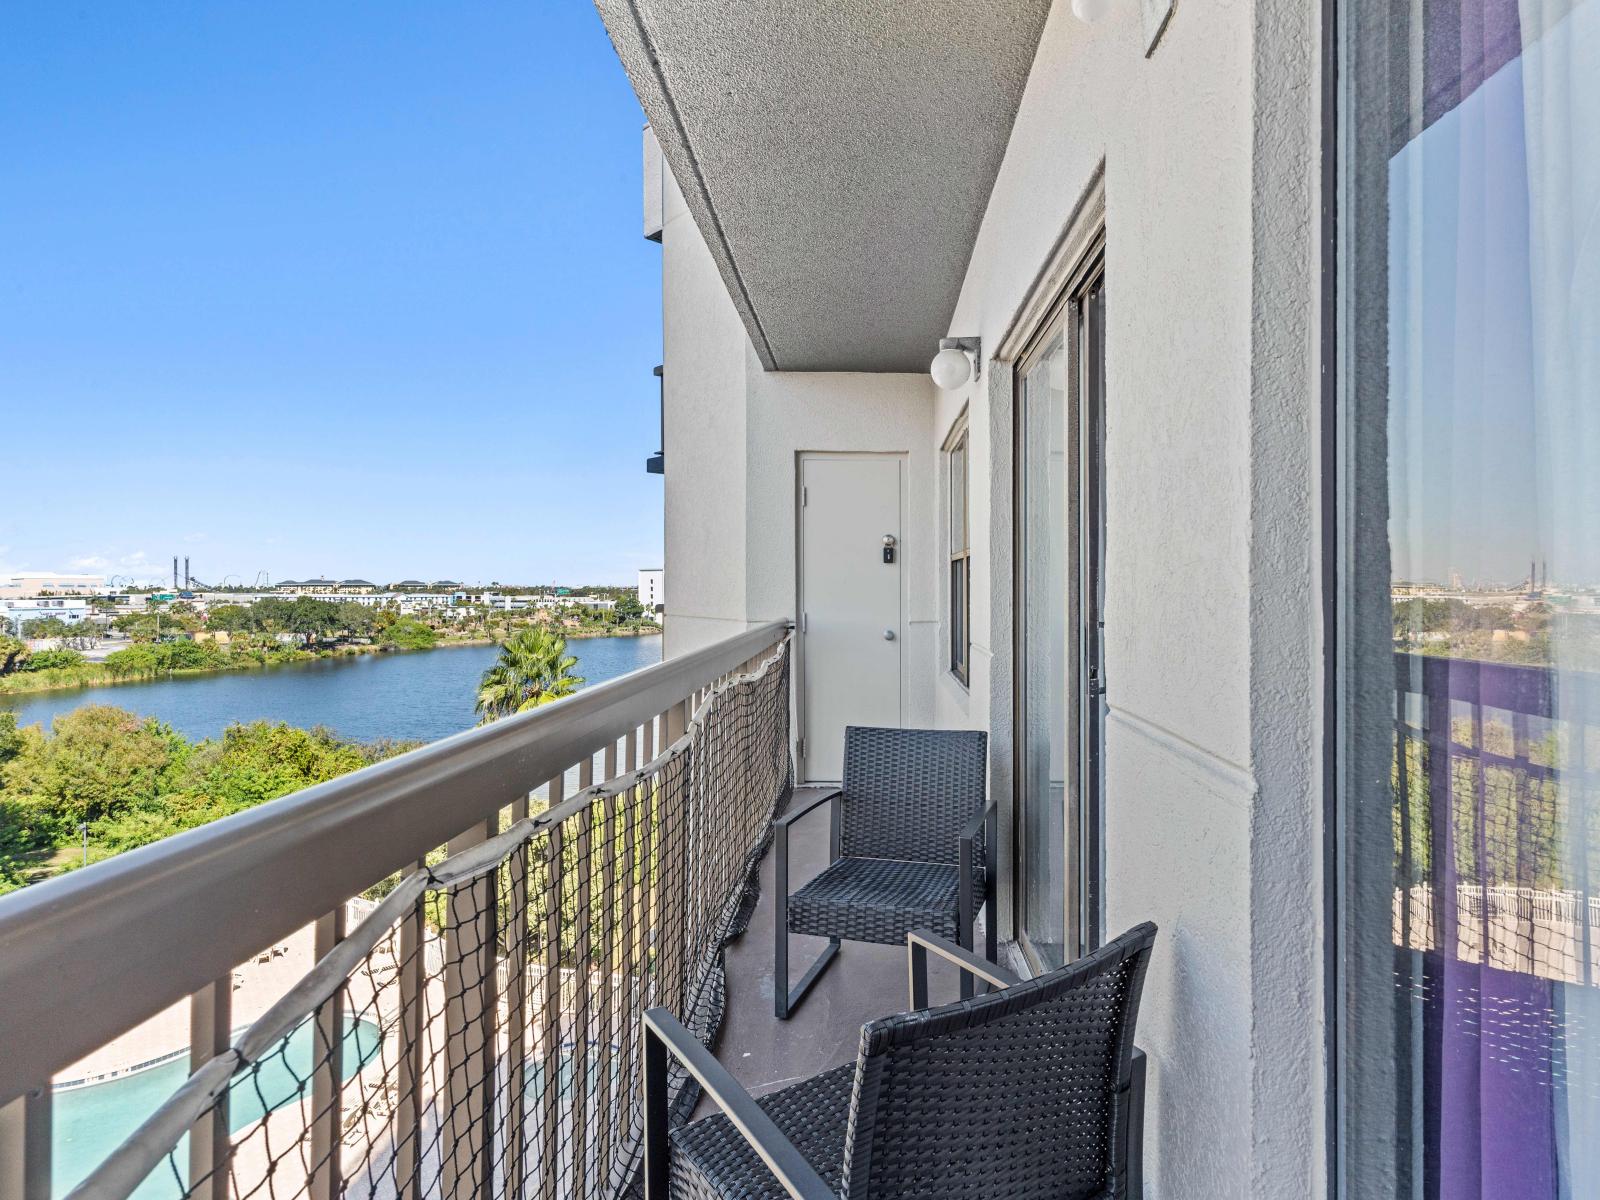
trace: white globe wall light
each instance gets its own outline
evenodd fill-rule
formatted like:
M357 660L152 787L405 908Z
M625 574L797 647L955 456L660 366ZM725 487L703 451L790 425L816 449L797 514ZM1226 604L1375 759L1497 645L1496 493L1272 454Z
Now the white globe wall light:
M944 391L954 390L981 374L981 342L977 337L940 339L940 349L930 364L930 374L937 387Z
M1072 0L1072 10L1075 17L1086 23L1094 23L1104 18L1114 6L1115 0Z

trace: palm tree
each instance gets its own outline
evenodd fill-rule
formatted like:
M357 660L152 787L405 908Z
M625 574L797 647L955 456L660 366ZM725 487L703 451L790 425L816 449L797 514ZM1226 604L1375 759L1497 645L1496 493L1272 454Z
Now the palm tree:
M518 631L501 644L499 658L482 676L476 699L476 708L485 723L506 715L531 709L571 695L586 681L572 672L578 660L566 654L566 639L546 628L533 625Z

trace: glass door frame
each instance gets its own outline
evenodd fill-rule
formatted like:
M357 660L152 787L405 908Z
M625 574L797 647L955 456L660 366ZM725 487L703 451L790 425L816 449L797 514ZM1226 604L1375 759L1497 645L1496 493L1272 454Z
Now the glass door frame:
M1067 622L1074 668L1066 720L1078 733L1076 761L1067 766L1076 786L1064 790L1064 843L1059 849L1064 867L1063 918L1069 960L1095 949L1103 939L1104 675L1101 663L1105 540L1104 403L1104 345L1102 329L1097 364L1084 352L1095 329L1086 315L1084 300L1097 290L1104 296L1104 227L1096 231L1054 301L1049 304L1012 364L1013 446L1013 721L1013 905L1016 940L1031 968L1038 972L1046 965L1027 935L1025 905L1027 769L1027 675L1026 516L1024 380L1060 336L1067 359L1067 420L1074 431L1077 451L1069 484L1076 492L1077 523L1064 531L1071 536L1070 561L1065 565ZM1089 679L1090 654L1099 670ZM1094 605L1086 609L1084 598L1094 595ZM1091 380L1090 369L1097 368L1100 376ZM1094 612L1094 629L1085 619Z

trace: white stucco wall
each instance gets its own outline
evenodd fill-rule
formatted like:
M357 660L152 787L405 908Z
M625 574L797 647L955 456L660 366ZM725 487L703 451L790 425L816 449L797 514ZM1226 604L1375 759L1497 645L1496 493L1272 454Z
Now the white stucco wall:
M670 173L665 171L662 238L665 564L674 579L664 625L664 654L681 654L741 630L747 621L743 548L746 534L745 390L747 336L707 248Z
M1181 1L1162 43L1146 59L1138 4L1120 2L1102 23L1081 25L1063 2L1053 8L948 332L1000 346L1096 171L1105 170L1107 294L1107 925L1111 932L1150 918L1163 930L1146 988L1139 1040L1151 1055L1147 1197L1317 1196L1324 1185L1317 511L1317 11L1301 0ZM668 604L667 653L679 653L755 620L794 615L794 460L801 450L894 450L909 454L911 498L905 545L912 595L905 660L908 723L990 728L996 796L1010 803L1011 586L1010 364L989 361L979 382L942 394L923 376L763 373L706 249L669 177L664 200ZM971 434L972 650L969 688L943 671L940 445L965 410Z
M1155 55L1145 58L1138 4L1122 4L1095 26L1076 22L1065 3L1053 9L949 330L999 347L1102 162L1107 234L1107 620L1106 853L1108 932L1151 918L1163 931L1146 989L1139 1039L1152 1056L1147 1196L1315 1195L1323 1186L1321 982L1316 591L1316 223L1315 6L1262 0L1226 5L1181 4ZM973 440L974 644L971 694L939 690L941 721L990 725L997 748L1010 737L1011 474L1009 381L987 377L937 401L935 438L968 406ZM1010 771L999 769L994 785L1009 791Z

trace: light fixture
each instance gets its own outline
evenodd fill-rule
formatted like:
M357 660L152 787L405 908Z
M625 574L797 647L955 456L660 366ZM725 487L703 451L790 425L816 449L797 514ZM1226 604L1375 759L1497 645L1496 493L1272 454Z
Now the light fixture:
M941 338L939 352L931 362L930 373L936 385L942 390L952 390L981 375L981 343L979 337Z
M1095 23L1105 17L1110 11L1114 4L1114 0L1072 0L1072 12L1081 21L1087 23Z

